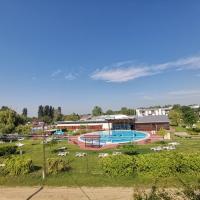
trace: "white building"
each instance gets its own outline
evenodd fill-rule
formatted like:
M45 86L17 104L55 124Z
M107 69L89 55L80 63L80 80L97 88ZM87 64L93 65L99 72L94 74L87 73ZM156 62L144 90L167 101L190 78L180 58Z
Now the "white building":
M136 116L140 117L145 116L152 116L165 115L167 116L169 112L172 108L173 107L169 107L165 108L142 108L136 109Z

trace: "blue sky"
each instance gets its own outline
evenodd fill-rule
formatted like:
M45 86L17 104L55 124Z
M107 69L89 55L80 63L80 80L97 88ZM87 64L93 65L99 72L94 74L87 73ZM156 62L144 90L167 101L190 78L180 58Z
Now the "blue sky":
M93 106L98 105L105 109L119 109L123 106L132 107L146 106L150 105L179 103L183 104L200 103L200 1L170 0L166 1L156 0L151 1L147 0L108 0L66 0L31 0L27 1L17 0L0 0L0 89L1 93L0 100L0 105L7 105L21 112L23 107L28 107L30 115L36 115L38 105L45 104L62 107L64 114L73 112L84 113L90 112Z

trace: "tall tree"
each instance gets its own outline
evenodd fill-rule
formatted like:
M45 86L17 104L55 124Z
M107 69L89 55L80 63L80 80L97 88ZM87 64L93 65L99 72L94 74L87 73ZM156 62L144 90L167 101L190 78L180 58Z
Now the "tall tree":
M26 116L27 118L28 112L27 108L23 108L22 113L22 114L25 118Z
M44 109L42 105L41 104L38 108L38 118L41 119L42 119L42 118L44 115Z
M98 106L95 106L92 111L92 115L95 116L99 116L103 114L102 108Z
M198 119L196 114L194 110L191 108L187 106L183 106L181 107L183 118L183 120L185 124L191 127L192 125L196 123Z
M57 121L61 121L63 117L62 115L61 108L62 107L57 107L59 108L55 109L54 114L54 120Z
M44 110L44 116L50 116L50 109L49 105L45 105Z
M172 109L171 111L170 109L169 115L168 115L170 120L170 124L173 126L178 126L180 124L182 116L182 114L181 110L177 109Z

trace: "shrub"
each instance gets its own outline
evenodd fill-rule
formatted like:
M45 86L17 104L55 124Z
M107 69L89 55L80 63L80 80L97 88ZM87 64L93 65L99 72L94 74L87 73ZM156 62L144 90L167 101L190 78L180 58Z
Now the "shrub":
M103 160L100 160L100 164L104 173L110 176L114 176L112 177L119 176L129 176L133 174L135 169L135 163L133 157L126 155L115 155L107 157L101 159Z
M68 160L66 160L62 158L50 158L47 160L48 164L48 172L51 174L56 174L63 171L69 171L71 169L70 165L70 161Z
M0 156L5 156L13 154L15 154L17 150L17 147L15 146L2 146L4 147L0 147Z
M124 145L121 147L124 151L125 154L130 155L135 155L139 154L137 150L136 149L136 145L132 144L128 144Z
M26 158L22 156L12 156L12 157L5 159L4 163L5 165L4 172L5 174L14 175L22 175L30 173L33 169L33 164L31 159Z
M159 153L149 154L139 155L135 157L136 161L137 171L140 173L147 173L158 176L164 176L164 177L172 175L179 173L191 173L200 172L200 157L197 153L193 154L180 153L166 152L164 153Z

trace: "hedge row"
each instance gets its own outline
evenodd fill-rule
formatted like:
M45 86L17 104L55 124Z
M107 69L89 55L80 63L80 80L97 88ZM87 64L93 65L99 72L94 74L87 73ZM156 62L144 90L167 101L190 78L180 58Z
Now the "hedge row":
M155 176L162 176L164 177L184 173L196 173L200 172L200 155L197 153L192 153L188 154L184 153L164 152L162 153L157 153L138 155L133 156L125 155L121 155L111 156L104 158L100 161L100 164L104 173L110 176L129 176L135 173L141 174L151 174Z
M0 156L5 156L9 155L14 154L17 152L17 147L15 146L3 146L1 147L0 148Z

